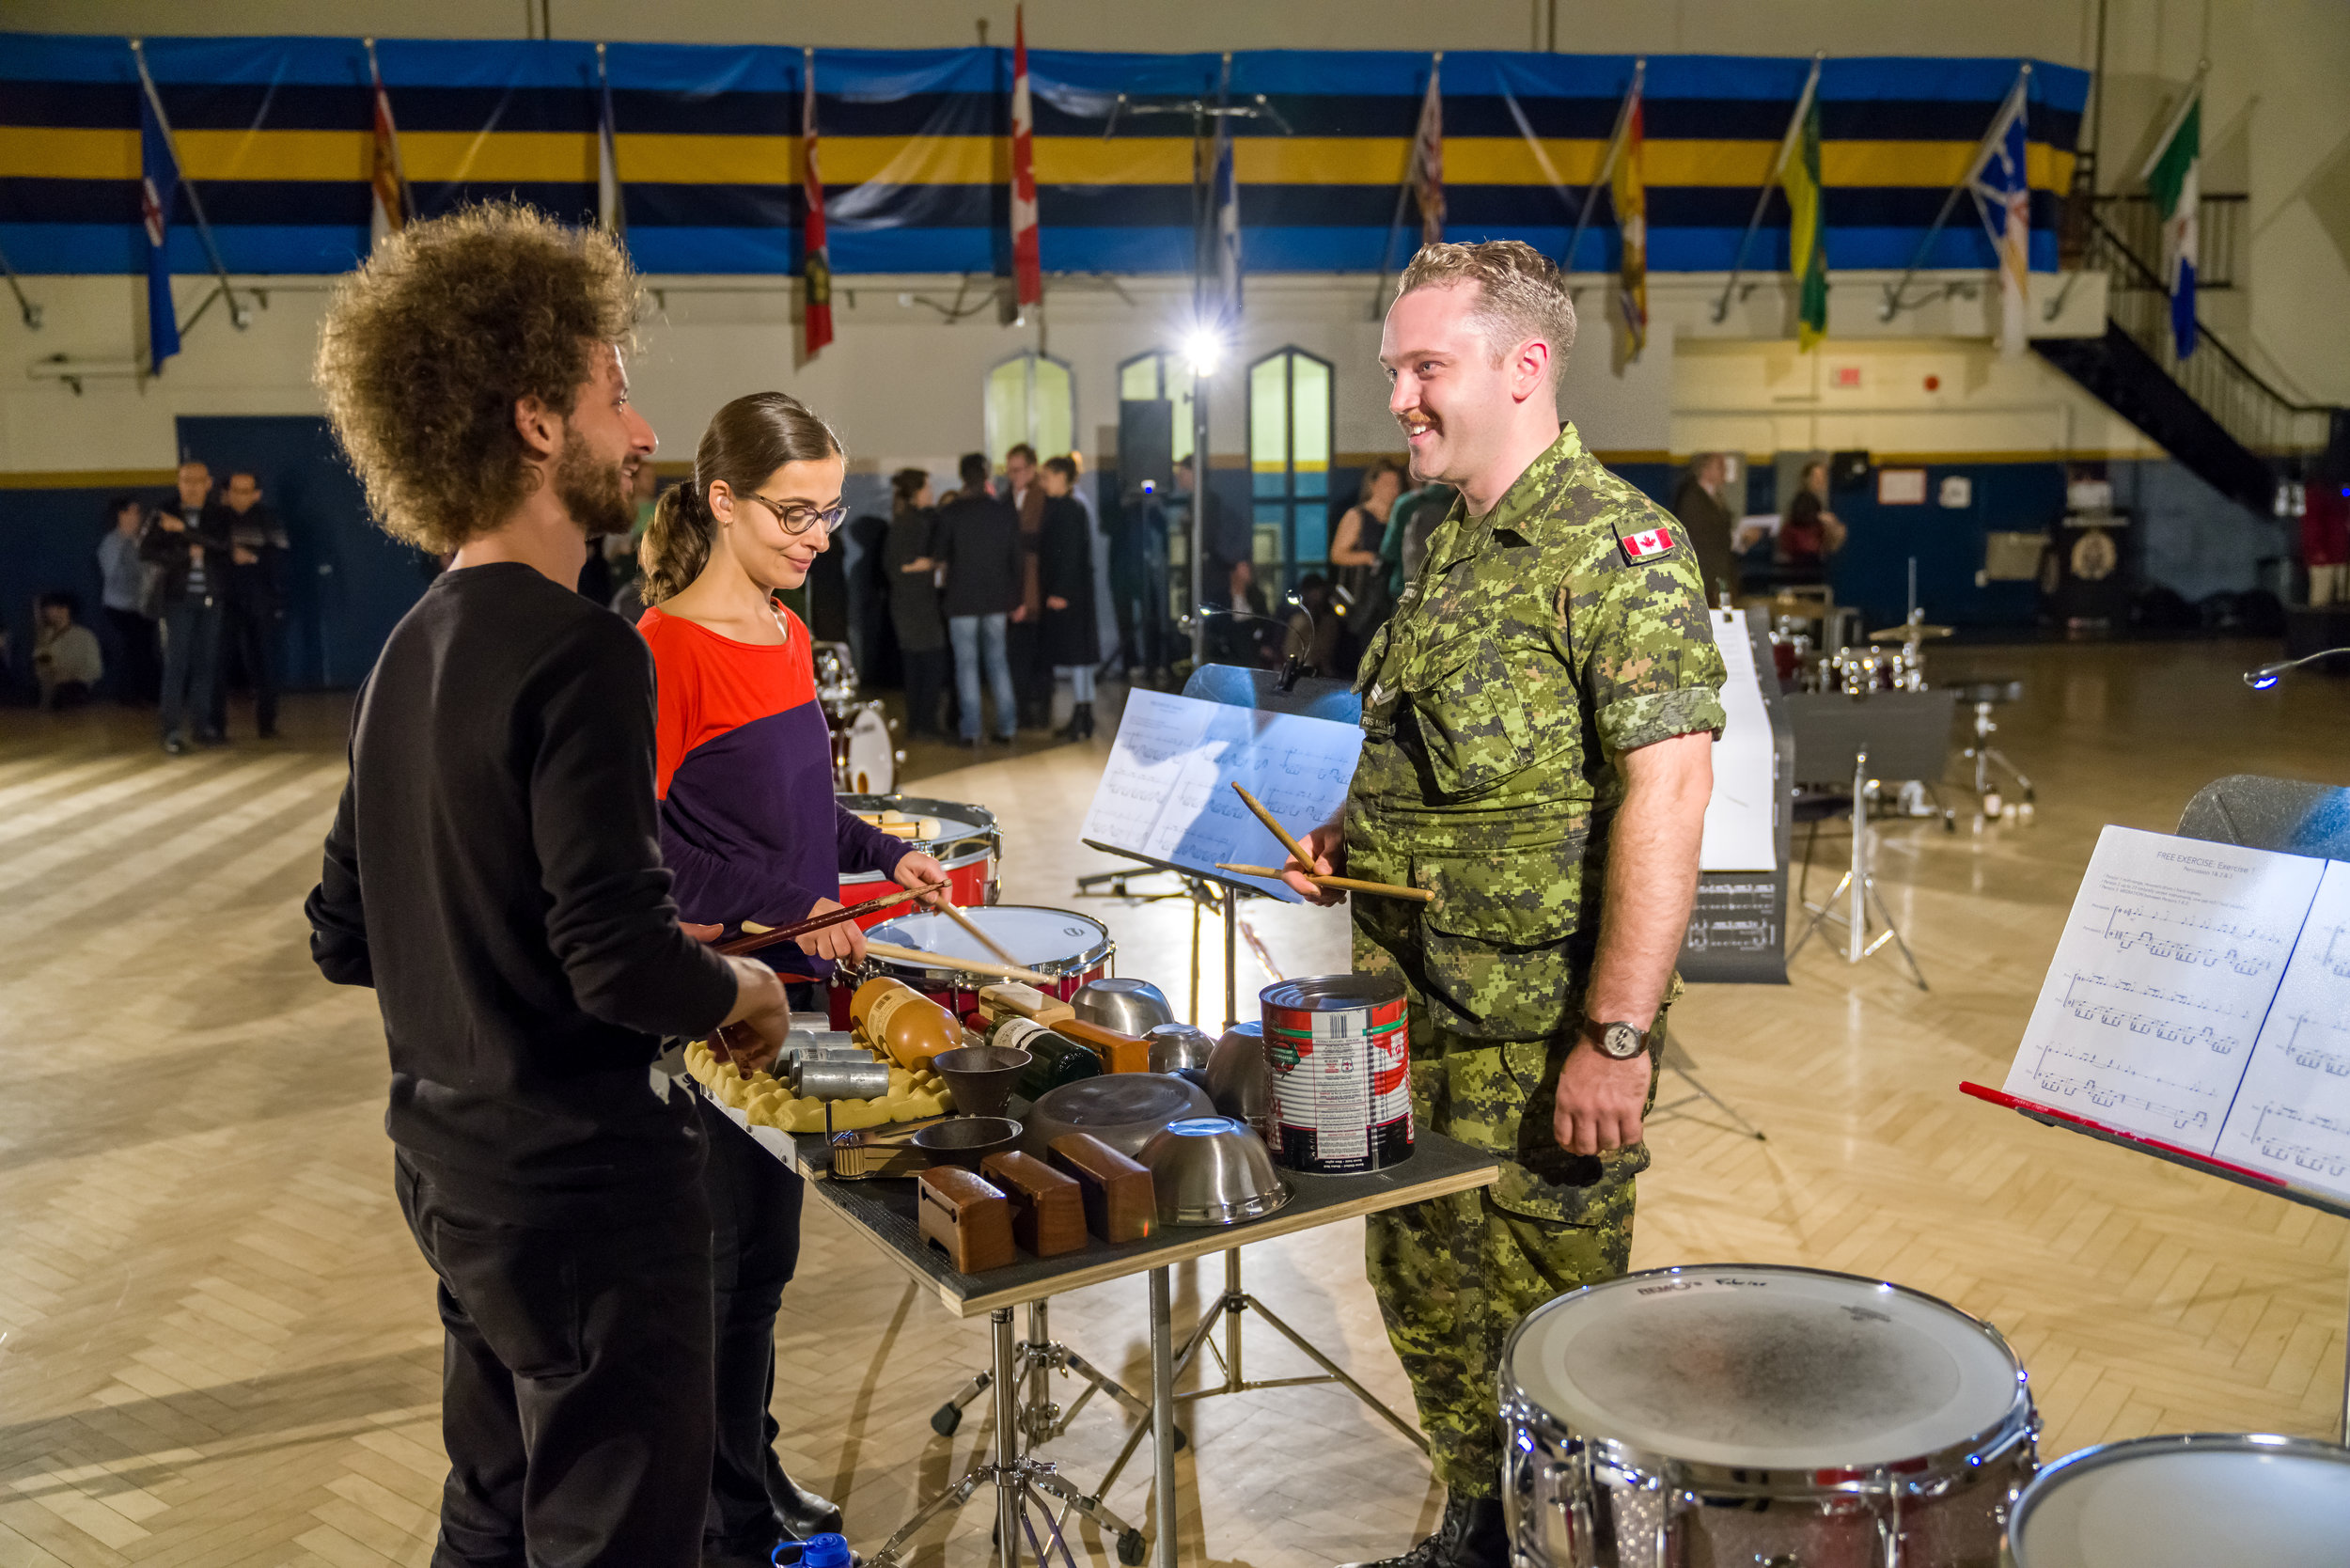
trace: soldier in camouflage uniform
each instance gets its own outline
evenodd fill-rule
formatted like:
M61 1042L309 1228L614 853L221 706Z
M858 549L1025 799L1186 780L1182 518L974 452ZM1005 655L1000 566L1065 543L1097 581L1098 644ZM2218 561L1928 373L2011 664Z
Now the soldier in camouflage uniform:
M1502 1172L1495 1186L1386 1212L1369 1219L1368 1271L1415 1395L1449 1503L1440 1532L1394 1562L1413 1568L1484 1568L1503 1561L1496 1377L1505 1337L1528 1311L1559 1294L1620 1275L1628 1267L1636 1175L1649 1163L1637 1121L1652 1098L1673 956L1689 909L1710 761L1703 740L1666 750L1683 787L1644 804L1669 823L1664 862L1644 824L1640 862L1609 878L1610 840L1639 771L1624 759L1649 746L1719 731L1722 671L1692 550L1671 517L1601 466L1554 412L1555 368L1498 414L1520 422L1518 452L1555 433L1539 455L1476 462L1473 403L1439 388L1504 367L1411 362L1398 322L1437 302L1504 353L1509 324L1474 306L1497 291L1564 314L1530 344L1562 362L1574 324L1558 273L1528 246L1430 246L1407 272L1385 347L1406 431L1440 428L1437 478L1468 483L1430 542L1426 563L1361 663L1364 745L1343 816L1307 845L1324 866L1434 892L1432 905L1362 897L1354 902L1355 968L1400 979L1408 995L1416 1122L1497 1156ZM1618 1021L1614 1111L1595 1123L1588 1111L1591 1029ZM1647 942L1618 943L1617 921L1649 921Z

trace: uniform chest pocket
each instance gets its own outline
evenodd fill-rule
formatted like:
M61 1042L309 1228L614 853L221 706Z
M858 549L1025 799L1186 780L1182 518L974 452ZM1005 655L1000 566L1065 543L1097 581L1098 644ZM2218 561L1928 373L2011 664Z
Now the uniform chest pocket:
M1397 686L1412 708L1436 789L1445 798L1465 798L1486 793L1522 771L1538 759L1538 725L1527 703L1512 645L1484 633L1453 636L1414 651L1399 670Z

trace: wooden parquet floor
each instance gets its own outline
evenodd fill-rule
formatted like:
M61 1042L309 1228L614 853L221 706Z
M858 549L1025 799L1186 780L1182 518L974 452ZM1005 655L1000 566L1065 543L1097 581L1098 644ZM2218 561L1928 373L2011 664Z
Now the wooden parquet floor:
M142 718L0 713L0 1568L425 1563L439 1486L438 1342L429 1279L391 1201L381 1037L369 997L324 985L307 964L299 908L342 774L340 700L297 700L285 742L165 760ZM1697 1108L1655 1125L1656 1168L1643 1180L1635 1262L1780 1261L1878 1275L1937 1294L1999 1325L2024 1356L2046 1425L2044 1453L2166 1429L2330 1434L2341 1399L2350 1224L2031 1123L1957 1095L1959 1079L2000 1080L2099 824L2169 828L2195 787L2228 771L2340 778L2350 692L2315 680L2253 698L2234 677L2261 648L2188 644L1938 651L1934 674L2014 672L2032 683L1999 739L2041 786L2037 823L1971 833L1899 823L1882 835L1886 891L1934 987L1919 993L1885 956L1854 969L1814 947L1785 988L1694 988L1674 1021L1706 1084L1769 1133L1757 1144ZM952 1322L817 1205L780 1325L777 1412L792 1473L845 1503L853 1540L869 1549L983 1449L984 1410L942 1440L928 1417L985 1359L984 1325ZM1425 1526L1438 1504L1418 1453L1343 1393L1319 1387L1214 1399L1186 1408L1195 1441L1178 1465L1187 1561L1303 1568L1393 1550ZM924 779L921 792L987 803L1006 821L1009 899L1085 909L1115 931L1121 967L1187 1000L1188 906L1073 899L1073 877L1105 862L1073 843L1104 743L1004 756ZM1388 1400L1409 1402L1361 1275L1359 1227L1341 1226L1246 1252L1247 1285ZM1140 1280L1079 1292L1054 1304L1059 1336L1136 1387L1147 1381ZM1342 917L1267 906L1250 923L1288 974L1343 966ZM1096 1399L1055 1453L1089 1486L1119 1439L1119 1421ZM929 1538L922 1564L983 1562L990 1519L977 1507ZM1251 1377L1303 1372L1304 1361L1261 1328L1246 1341ZM1214 1298L1222 1271L1213 1259L1179 1275L1179 1319ZM1130 1520L1148 1516L1147 1453L1107 1497ZM1265 977L1244 948L1244 996Z

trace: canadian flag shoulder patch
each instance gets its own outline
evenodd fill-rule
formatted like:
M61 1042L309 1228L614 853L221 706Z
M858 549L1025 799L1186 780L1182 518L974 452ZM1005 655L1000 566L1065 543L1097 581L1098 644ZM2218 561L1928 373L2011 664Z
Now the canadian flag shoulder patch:
M1675 541L1668 530L1662 527L1622 536L1622 543L1627 557L1633 560L1649 559L1668 554L1675 548Z

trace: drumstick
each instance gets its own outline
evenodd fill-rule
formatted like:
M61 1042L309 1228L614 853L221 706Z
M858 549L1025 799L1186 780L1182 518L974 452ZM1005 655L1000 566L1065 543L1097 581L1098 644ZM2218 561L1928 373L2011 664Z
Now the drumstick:
M945 890L950 884L945 882L908 889L884 899L848 905L781 928L756 928L753 922L743 922L745 934L717 947L715 950L729 957L743 955L835 925L894 907L933 892Z
M1014 965L924 950L869 939L866 946L869 954L912 966L953 969L966 974L1018 980L1042 988L1054 986L1059 983L1054 977Z
M948 901L940 907L960 926L1007 965L1018 966L1018 962L1014 955L987 934L984 929Z
M1302 865L1309 868L1315 864L1315 859L1246 789L1235 781L1231 783L1232 790L1292 856Z
M1306 879L1322 887L1429 902L1434 902L1434 896L1431 891L1402 886L1339 876L1307 873ZM1277 869L1258 866L1217 863L1217 869L1240 875L1279 880L1284 873Z

